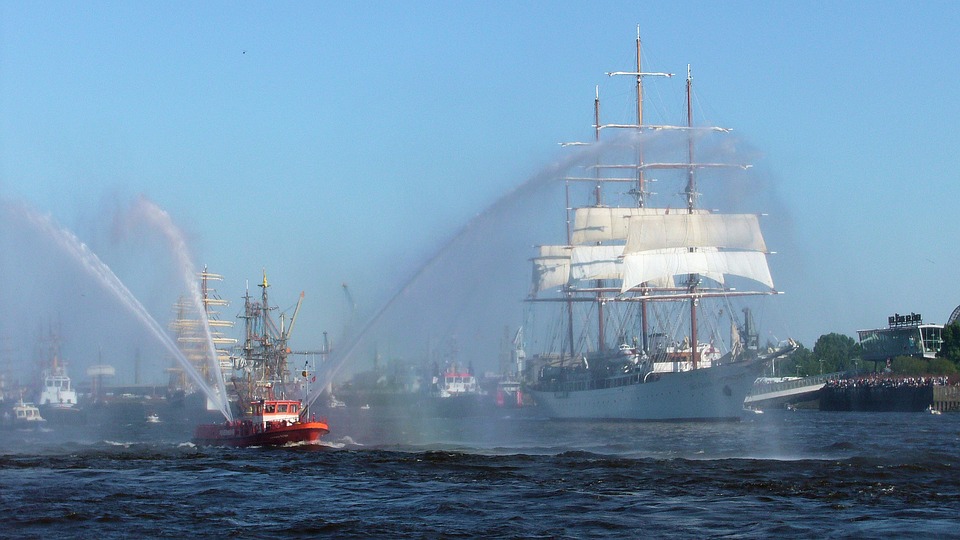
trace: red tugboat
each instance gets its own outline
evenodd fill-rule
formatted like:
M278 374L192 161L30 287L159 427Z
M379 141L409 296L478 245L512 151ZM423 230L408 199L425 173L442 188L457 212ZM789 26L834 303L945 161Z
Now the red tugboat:
M314 443L329 432L327 421L313 417L300 400L288 398L298 392L307 393L309 373L304 369L302 382L291 377L288 358L291 353L288 341L303 299L302 292L288 326L282 314L278 326L268 314L274 308L270 306L267 294L268 283L265 274L261 283L262 297L258 302L247 292L244 305L245 336L242 347L242 354L233 358L233 374L229 380L236 396L234 410L241 408L239 418L216 424L204 424L197 426L193 442L198 445L241 447L258 446L279 446L294 443ZM247 406L236 407L239 403Z
M193 442L198 445L209 445L239 447L260 446L276 446L294 443L314 443L329 432L325 419L305 418L301 417L301 404L298 400L259 400L251 403L251 413L237 420L220 424L206 424L197 426Z

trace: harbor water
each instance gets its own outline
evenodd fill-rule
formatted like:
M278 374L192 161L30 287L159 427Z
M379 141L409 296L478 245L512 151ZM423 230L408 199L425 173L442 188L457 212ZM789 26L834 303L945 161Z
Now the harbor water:
M694 423L554 422L529 416L461 419L417 419L376 415L376 410L343 409L330 416L331 432L322 445L237 449L197 447L190 443L189 425L132 421L104 433L84 426L53 426L36 431L0 431L0 536L7 538L286 538L290 537L387 538L601 538L610 537L753 538L826 537L831 538L960 537L957 521L960 504L960 414L775 411L751 415L738 423Z

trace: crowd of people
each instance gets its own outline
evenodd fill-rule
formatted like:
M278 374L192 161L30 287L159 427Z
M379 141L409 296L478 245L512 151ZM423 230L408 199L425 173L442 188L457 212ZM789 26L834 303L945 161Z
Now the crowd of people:
M898 377L883 373L875 373L869 375L852 378L832 379L826 382L826 387L837 388L868 387L880 387L887 388L910 387L942 386L951 385L951 379L947 376L928 376Z

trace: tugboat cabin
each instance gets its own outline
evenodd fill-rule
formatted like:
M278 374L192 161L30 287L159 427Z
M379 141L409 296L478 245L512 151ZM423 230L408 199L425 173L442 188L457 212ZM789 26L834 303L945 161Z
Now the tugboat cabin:
M255 424L260 426L265 429L271 426L290 425L300 421L301 403L296 400L260 400L252 403L252 419Z
M477 384L476 379L472 374L468 373L447 372L444 376L444 380L441 390L441 396L446 397L467 394L473 394L478 392L479 388Z
M56 404L70 406L75 405L76 397L76 393L70 389L71 381L69 377L64 375L49 375L45 377L44 384L40 401L42 405Z

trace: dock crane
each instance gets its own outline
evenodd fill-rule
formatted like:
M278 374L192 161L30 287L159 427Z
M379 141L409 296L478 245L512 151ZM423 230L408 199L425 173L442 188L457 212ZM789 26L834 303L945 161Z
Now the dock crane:
M351 294L347 283L343 281L342 287L349 309L347 320L345 327L347 331L351 328L355 319L357 310L357 306L355 301Z

